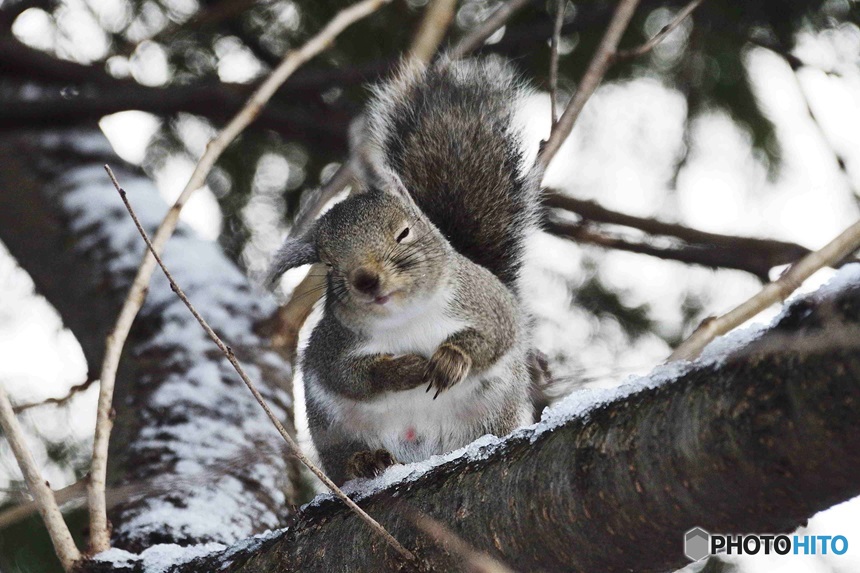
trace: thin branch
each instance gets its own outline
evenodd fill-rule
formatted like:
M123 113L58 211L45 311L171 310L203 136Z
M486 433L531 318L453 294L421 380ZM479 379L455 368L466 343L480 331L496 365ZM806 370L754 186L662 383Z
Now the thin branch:
M574 124L588 100L599 85L607 71L614 61L614 57L619 41L630 22L640 0L620 0L608 27L574 95L569 102L559 121L553 126L549 137L542 146L536 161L536 167L542 174L571 131Z
M97 378L90 377L80 384L72 386L64 396L56 398L48 398L39 402L28 403L15 406L14 411L17 415L29 409L42 406L49 404L59 405L64 405L79 393L85 391L97 381Z
M530 3L533 0L509 0L503 4L483 22L460 40L448 53L450 59L459 59L469 54L478 48L491 36L498 30L504 26L510 18Z
M667 361L684 360L694 360L713 339L732 330L771 305L783 301L789 296L810 276L815 272L826 266L832 265L853 253L860 247L860 221L858 221L818 251L812 252L787 270L779 279L768 284L757 294L723 316L705 319L691 336L680 345L670 356Z
M411 46L408 57L413 60L423 62L430 62L445 36L454 17L457 0L432 0L428 5L418 31Z
M202 187L208 174L225 149L260 113L266 103L297 68L327 48L342 31L352 24L369 15L392 0L363 0L339 12L324 28L301 47L287 53L282 62L253 93L245 106L216 137L209 142L190 179L156 231L152 241L154 253L161 252L178 224L180 211L193 192ZM100 376L101 383L92 458L89 497L91 548L94 553L106 550L110 544L106 513L105 491L108 445L112 425L111 416L113 392L120 355L133 321L142 306L147 288L156 265L155 257L145 254L113 330L107 337L106 348Z
M550 97L551 109L551 125L554 126L557 121L558 72L559 54L558 50L566 5L566 0L557 0L556 15L553 32L551 39L551 48L549 78Z
M860 197L860 191L854 183L851 174L848 170L848 164L843 154L839 151L829 135L825 130L817 114L813 108L812 103L807 90L798 74L799 70L792 68L792 74L799 94L803 100L809 118L819 133L823 144L834 157L837 167L849 190L856 196Z
M632 58L643 55L651 51L655 46L661 42L679 26L704 0L693 0L677 13L675 17L654 36L646 42L634 48L617 51L615 55L616 60Z
M52 541L56 553L65 571L70 572L77 561L81 560L81 555L61 514L52 490L43 477L28 446L23 432L16 418L8 395L4 387L0 384L0 425L22 472Z
M365 512L328 478L325 473L308 459L268 405L262 395L241 366L231 348L225 344L198 312L178 285L164 264L156 248L138 219L127 197L109 166L104 165L108 174L153 258L168 280L172 289L189 310L207 334L232 365L287 444L292 453L339 498L376 532L407 561L415 561L415 556L406 549L377 522Z

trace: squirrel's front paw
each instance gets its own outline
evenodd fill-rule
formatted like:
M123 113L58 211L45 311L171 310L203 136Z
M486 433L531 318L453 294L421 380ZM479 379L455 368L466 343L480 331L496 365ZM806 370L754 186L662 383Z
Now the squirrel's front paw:
M443 391L462 381L469 373L472 363L471 357L466 354L462 349L452 343L442 343L430 359L427 370L426 377L429 382L426 392L435 387L434 400Z
M357 452L350 457L347 464L347 471L352 478L371 478L380 475L386 468L397 463L397 461L391 453L384 449L379 449L372 451L363 451Z

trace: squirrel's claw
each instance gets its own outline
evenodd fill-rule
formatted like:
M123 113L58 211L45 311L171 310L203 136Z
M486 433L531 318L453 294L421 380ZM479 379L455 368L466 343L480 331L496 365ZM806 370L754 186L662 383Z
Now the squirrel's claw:
M429 360L427 371L427 377L429 381L427 392L432 388L437 388L433 398L434 400L444 391L466 378L471 370L472 360L462 349L452 343L442 343Z
M373 451L360 451L353 454L349 459L347 463L347 470L349 475L353 478L371 478L380 475L386 468L397 463L397 461L389 451L384 449L378 449Z

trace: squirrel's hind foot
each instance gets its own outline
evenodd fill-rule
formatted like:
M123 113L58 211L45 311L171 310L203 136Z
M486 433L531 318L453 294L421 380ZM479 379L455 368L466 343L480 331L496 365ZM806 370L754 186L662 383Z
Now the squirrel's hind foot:
M378 476L387 468L397 463L397 461L391 453L384 449L378 449L373 451L363 451L357 452L350 457L347 463L347 471L351 478L372 478Z

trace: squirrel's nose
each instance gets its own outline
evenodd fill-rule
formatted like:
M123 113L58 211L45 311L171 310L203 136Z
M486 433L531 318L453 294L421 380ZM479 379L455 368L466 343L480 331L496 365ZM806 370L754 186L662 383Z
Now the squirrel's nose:
M375 294L378 290L380 283L380 278L378 274L366 268L360 268L353 274L352 281L353 286L359 291L366 294Z

